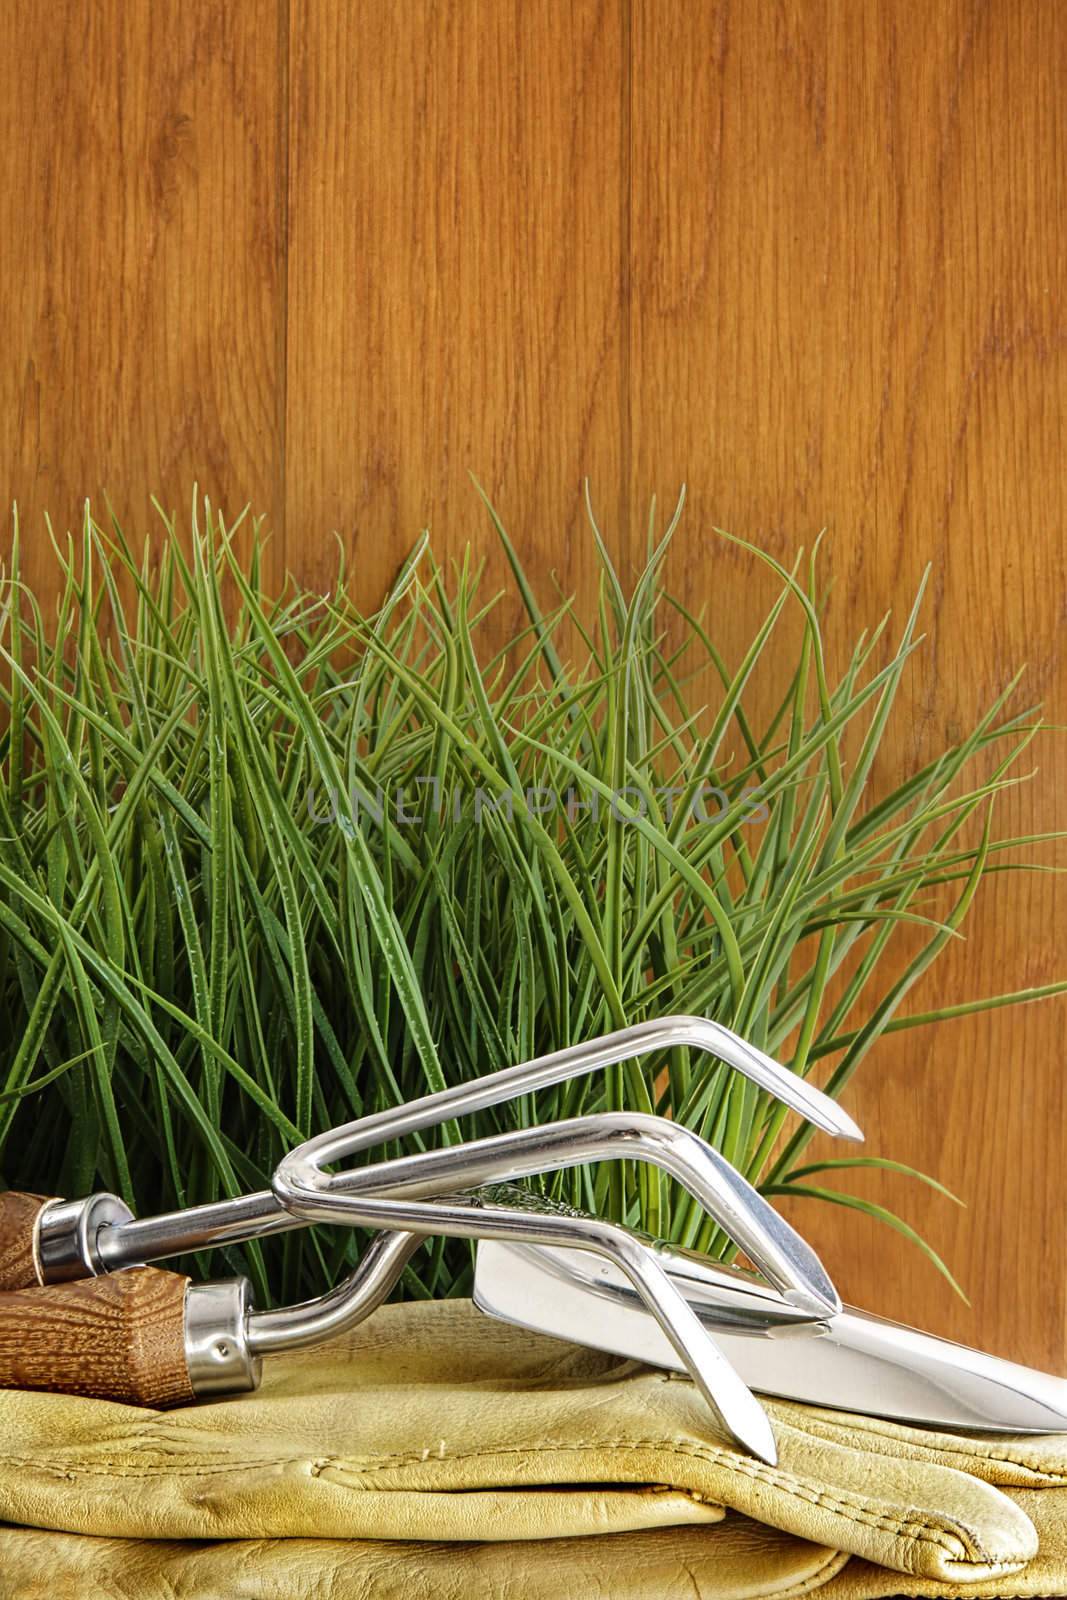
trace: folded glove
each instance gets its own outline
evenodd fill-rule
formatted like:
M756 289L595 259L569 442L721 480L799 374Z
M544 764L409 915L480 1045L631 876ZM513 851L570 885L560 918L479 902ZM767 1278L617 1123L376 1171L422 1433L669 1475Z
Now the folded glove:
M330 1599L394 1592L450 1595L452 1582L429 1577L438 1564L457 1576L456 1595L495 1594L493 1574L512 1574L525 1595L594 1592L662 1598L686 1589L666 1575L690 1573L689 1592L727 1597L805 1594L829 1582L827 1600L890 1594L1059 1594L1066 1590L1067 1438L972 1440L769 1401L781 1458L774 1469L741 1454L721 1439L702 1399L686 1379L491 1323L461 1301L388 1307L351 1335L316 1350L271 1358L260 1393L166 1414L58 1395L0 1393L0 1516L53 1534L0 1531L0 1599L37 1593L32 1584L46 1575L55 1596L64 1566L96 1574L127 1563L141 1576L99 1581L101 1595L314 1595L312 1568ZM573 1575L584 1568L596 1577L585 1591ZM199 1580L215 1561L225 1578ZM91 1542L60 1539L61 1532L94 1535ZM426 1546L464 1540L445 1555ZM1034 1569L1040 1526L1046 1549ZM175 1541L217 1541L191 1550ZM388 1547L353 1541L405 1541ZM1038 1570L1044 1588L1027 1587Z
M212 1544L104 1539L29 1530L0 1530L0 1595L3 1600L266 1600L502 1600L753 1600L822 1594L821 1584L850 1559L739 1517L731 1517L712 1528L681 1527L647 1532L503 1543L444 1543L295 1539L234 1541ZM877 1593L899 1594L891 1584Z
M1012 1578L967 1585L909 1578L842 1553L830 1551L736 1515L711 1528L683 1527L602 1536L487 1543L444 1543L303 1539L202 1541L118 1540L24 1529L0 1529L0 1597L4 1600L213 1600L466 1600L499 1600L504 1594L530 1600L573 1600L574 1596L611 1596L611 1600L792 1600L814 1595L817 1600L887 1600L904 1595L949 1600L1008 1600L1017 1596L1063 1596L1067 1561L1060 1512L1037 1559Z

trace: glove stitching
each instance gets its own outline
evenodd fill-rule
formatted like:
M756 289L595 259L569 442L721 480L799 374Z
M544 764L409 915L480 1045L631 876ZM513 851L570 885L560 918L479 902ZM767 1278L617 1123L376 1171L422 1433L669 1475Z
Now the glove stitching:
M673 1446L678 1452L721 1464L762 1481L788 1495L841 1516L843 1520L938 1546L954 1554L962 1544L990 1566L992 1558L972 1536L961 1532L955 1537L942 1526L914 1518L895 1518L834 1497L805 1484L739 1468L713 1453ZM533 1444L523 1447L449 1454L449 1461L471 1461L544 1448L556 1451L579 1452L591 1449L637 1449L664 1448L670 1441L598 1441L577 1445ZM150 1479L164 1476L198 1478L254 1471L264 1466L262 1459L249 1462L233 1462L210 1468L177 1468L161 1465L134 1471L126 1469L115 1475L120 1479ZM309 1464L312 1477L319 1477L327 1469L346 1471L359 1476L368 1476L406 1465L424 1465L421 1456L401 1455L357 1466L348 1458L329 1458ZM66 1469L27 1459L8 1458L10 1464L46 1472L57 1479L106 1475L106 1464L89 1467L71 1463ZM291 1458L283 1464L292 1468L307 1465L306 1458ZM691 1493L681 1486L671 1486L684 1493ZM512 1486L487 1486L505 1490Z
M656 1439L638 1440L589 1440L567 1443L544 1439L522 1445L447 1454L450 1461L467 1461L541 1450L558 1453L594 1450L665 1450L702 1460L763 1483L786 1494L840 1514L843 1518L886 1531L908 1534L954 1551L961 1543L988 1563L992 1558L969 1529L959 1529L956 1537L942 1525L918 1518L896 1517L867 1509L858 1497L842 1498L816 1488L782 1469L772 1469L758 1462L742 1460L726 1450L685 1440ZM365 1475L393 1470L400 1465L424 1465L422 1456L406 1452L390 1456L384 1453L374 1463L350 1469ZM324 1458L314 1470L340 1465L338 1458Z
M920 1518L898 1517L868 1509L854 1499L840 1498L804 1482L788 1472L743 1460L723 1449L678 1439L556 1441L543 1439L522 1445L448 1453L447 1461L474 1461L541 1450L557 1453L580 1453L592 1450L667 1450L701 1460L762 1483L792 1497L842 1516L842 1520L935 1545L954 1555L961 1545L991 1568L1012 1572L1014 1565L995 1561L970 1530L953 1523L955 1531ZM410 1452L382 1453L358 1466L353 1458L328 1457L309 1462L305 1456L268 1463L275 1472L278 1466L308 1467L314 1478L330 1467L365 1477L410 1465L424 1465L423 1457ZM164 1476L193 1478L259 1470L266 1464L261 1458L251 1461L228 1461L217 1466L176 1466L173 1462L147 1463L140 1469L121 1468L119 1479L146 1479ZM57 1463L7 1456L8 1463L61 1478L108 1475L109 1461Z
M483 1459L506 1454L526 1454L533 1450L579 1452L587 1450L666 1450L706 1461L779 1490L785 1494L841 1516L843 1520L939 1546L954 1556L962 1545L966 1558L977 1557L985 1565L1012 1572L1018 1564L996 1562L977 1538L973 1529L947 1518L941 1524L915 1517L897 1517L869 1509L857 1498L840 1498L813 1486L787 1472L737 1458L730 1452L686 1440L596 1440L561 1443L549 1440L534 1441L522 1446L466 1452L450 1452L447 1459L454 1461ZM391 1459L381 1458L376 1463L353 1471L366 1475L388 1471L400 1465L423 1465L421 1456L399 1453ZM326 1467L341 1464L328 1458L312 1469L317 1474Z

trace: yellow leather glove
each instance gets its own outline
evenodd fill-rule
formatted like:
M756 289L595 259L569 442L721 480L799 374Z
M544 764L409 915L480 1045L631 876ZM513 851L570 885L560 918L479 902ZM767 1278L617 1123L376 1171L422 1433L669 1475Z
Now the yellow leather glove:
M832 1581L826 1600L899 1593L1066 1594L1067 1438L975 1442L770 1401L781 1461L772 1469L726 1446L689 1381L490 1322L464 1302L387 1307L346 1340L267 1362L261 1392L168 1414L64 1396L0 1393L0 1514L6 1522L57 1532L0 1531L0 1595L62 1595L59 1576L70 1569L73 1595L290 1596L324 1596L453 1595L610 1593L614 1597L696 1593L726 1597L805 1594Z
M851 1559L846 1555L824 1550L739 1517L730 1517L713 1528L681 1527L656 1531L506 1543L442 1543L295 1539L239 1541L210 1544L105 1539L21 1529L0 1530L0 1597L4 1600L315 1600L765 1600L824 1594L820 1585ZM881 1572L891 1582L878 1594L898 1595L901 1576Z
M1064 1596L1067 1564L1062 1508L1049 1523L1039 1556L1013 1577L964 1585L909 1578L842 1553L829 1551L735 1515L711 1529L687 1527L601 1536L503 1543L441 1543L305 1539L237 1540L218 1543L107 1539L23 1529L0 1529L0 1597L4 1600L295 1600L499 1600L583 1600L593 1596L621 1600L772 1600L889 1600L896 1596L985 1600Z

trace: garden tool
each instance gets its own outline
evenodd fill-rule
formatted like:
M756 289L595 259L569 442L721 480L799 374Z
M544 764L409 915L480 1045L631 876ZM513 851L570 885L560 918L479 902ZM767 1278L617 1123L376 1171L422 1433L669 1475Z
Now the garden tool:
M279 1311L256 1313L250 1305L248 1280L191 1285L176 1276L140 1267L92 1281L11 1292L0 1310L0 1353L9 1355L8 1383L95 1392L161 1404L256 1386L263 1353L315 1345L361 1320L382 1301L422 1234L433 1232L546 1243L593 1251L616 1263L636 1288L728 1433L763 1459L773 1459L773 1438L762 1408L731 1369L642 1241L627 1230L578 1214L512 1208L477 1195L445 1202L436 1199L444 1186L521 1176L623 1153L673 1173L711 1216L779 1282L798 1315L813 1315L840 1303L816 1256L730 1166L696 1135L658 1118L600 1114L380 1163L357 1173L362 1192L341 1195L345 1206L310 1207L310 1217L340 1214L357 1222L389 1221L407 1231L380 1234L348 1281L317 1300ZM309 1162L300 1150L291 1158L298 1169ZM383 1188L402 1199L382 1199Z
M255 1385L262 1352L315 1342L363 1317L385 1296L421 1234L435 1232L560 1244L605 1254L627 1275L727 1429L764 1459L773 1459L773 1437L760 1407L724 1361L643 1244L625 1230L590 1218L533 1215L505 1207L380 1198L382 1187L399 1196L435 1196L446 1186L550 1170L615 1153L646 1160L679 1177L715 1220L762 1266L799 1313L812 1315L840 1304L814 1253L709 1145L663 1119L604 1114L408 1157L326 1180L318 1166L364 1147L648 1049L684 1042L712 1049L837 1132L859 1133L833 1103L715 1023L674 1018L628 1030L354 1122L307 1144L281 1163L274 1190L304 1220L388 1221L406 1233L379 1239L349 1280L319 1300L281 1312L252 1312L246 1279L166 1290L167 1274L140 1271L112 1281L105 1291L113 1342L165 1344L173 1381L155 1404ZM122 1220L115 1197L97 1196L75 1208L58 1201L37 1208L31 1255L38 1277L106 1263L109 1236L132 1233L141 1243L155 1227L155 1255L218 1243L219 1233L192 1232L180 1215L139 1224ZM49 1327L47 1293L26 1290L11 1298L10 1313ZM235 1236L223 1206L201 1208L229 1238L279 1230L257 1195L259 1227ZM35 1347L33 1375L24 1358L12 1381L49 1380L48 1356ZM92 1317L97 1305L84 1284L63 1314ZM84 1343L68 1326L62 1343L73 1359ZM12 1211L26 1217L31 1208L24 1197L12 1197ZM66 1249L51 1248L62 1235L56 1220L66 1229ZM169 1337L162 1339L159 1315L165 1315Z
M747 1386L760 1394L922 1426L1016 1435L1067 1431L1067 1379L1032 1369L847 1306L815 1318L802 1315L778 1290L742 1268L721 1265L698 1253L653 1244L655 1258ZM478 1245L473 1300L483 1312L519 1326L663 1367L679 1368L676 1352L635 1297L628 1282L613 1264L578 1251L493 1240Z
M359 1322L382 1302L423 1233L434 1232L558 1244L602 1254L622 1268L730 1434L763 1459L773 1459L774 1442L762 1409L724 1361L645 1246L628 1230L574 1213L535 1213L473 1196L440 1203L441 1186L525 1175L621 1153L671 1172L779 1284L799 1316L840 1303L816 1256L717 1153L695 1135L659 1118L600 1114L381 1163L354 1174L366 1194L345 1194L346 1219L402 1223L406 1231L379 1235L348 1281L316 1301L276 1312L253 1312L247 1279L199 1285L145 1267L79 1283L12 1292L0 1311L0 1357L8 1351L6 1382L143 1400L158 1405L255 1386L264 1353L314 1345ZM383 1200L382 1188L402 1197L427 1197Z
M790 1231L754 1192L746 1218L743 1179L723 1184L727 1164L693 1135L653 1118L590 1117L365 1168L360 1179L403 1193L424 1192L427 1200L384 1201L377 1196L344 1195L352 1220L401 1222L411 1231L380 1234L347 1282L318 1300L280 1311L256 1313L250 1304L248 1279L196 1284L152 1268L136 1268L92 1280L10 1292L0 1306L0 1375L8 1385L62 1389L162 1405L256 1386L263 1353L314 1345L362 1320L382 1301L420 1237L427 1231L558 1244L601 1253L627 1274L728 1433L763 1459L774 1459L773 1436L762 1408L726 1362L643 1243L624 1229L577 1215L541 1214L474 1199L436 1202L442 1183L521 1175L623 1150L677 1175L720 1225L729 1228L735 1215L743 1219L742 1236L753 1254L789 1280ZM837 1297L814 1257L810 1271L823 1307ZM812 1293L804 1284L798 1298L808 1304ZM791 1252L807 1267L803 1248Z

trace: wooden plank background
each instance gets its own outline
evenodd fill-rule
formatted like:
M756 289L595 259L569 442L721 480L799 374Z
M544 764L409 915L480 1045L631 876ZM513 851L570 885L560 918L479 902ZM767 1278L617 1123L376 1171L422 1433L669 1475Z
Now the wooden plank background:
M1030 693L1066 721L1063 438L1067 406L1067 291L1060 219L1067 180L1062 85L1067 64L1067 13L1040 0L930 0L919 16L907 0L788 0L766 5L687 0L84 0L0 0L9 49L0 62L0 451L37 582L49 571L41 512L67 526L85 495L107 491L129 528L150 530L149 492L182 509L195 479L232 510L250 499L273 527L272 566L315 582L328 572L338 529L369 601L427 522L442 556L493 544L466 474L478 472L534 574L588 592L594 564L580 509L583 474L623 568L635 567L652 492L667 506L685 479L690 497L671 575L692 601L706 601L727 652L738 653L768 595L758 569L714 542L715 524L748 535L785 558L827 525L831 637L842 651L861 627L909 604L925 563L933 563L926 643L875 781L901 776L969 724L1023 661ZM1067 1124L1060 1053L1066 1009L1057 1002L925 1030L883 1043L849 1093L874 1150L932 1170L967 1200L966 1212L906 1181L865 1174L854 1186L907 1214L947 1256L972 1295L964 1308L907 1244L859 1218L806 1205L798 1214L855 1300L1060 1371L1067 1360ZM1052 980L1065 972L1067 884L1035 876L993 881L915 1008ZM1038 749L1039 774L1000 808L998 827L1020 835L1065 825L1067 743L1049 736Z

